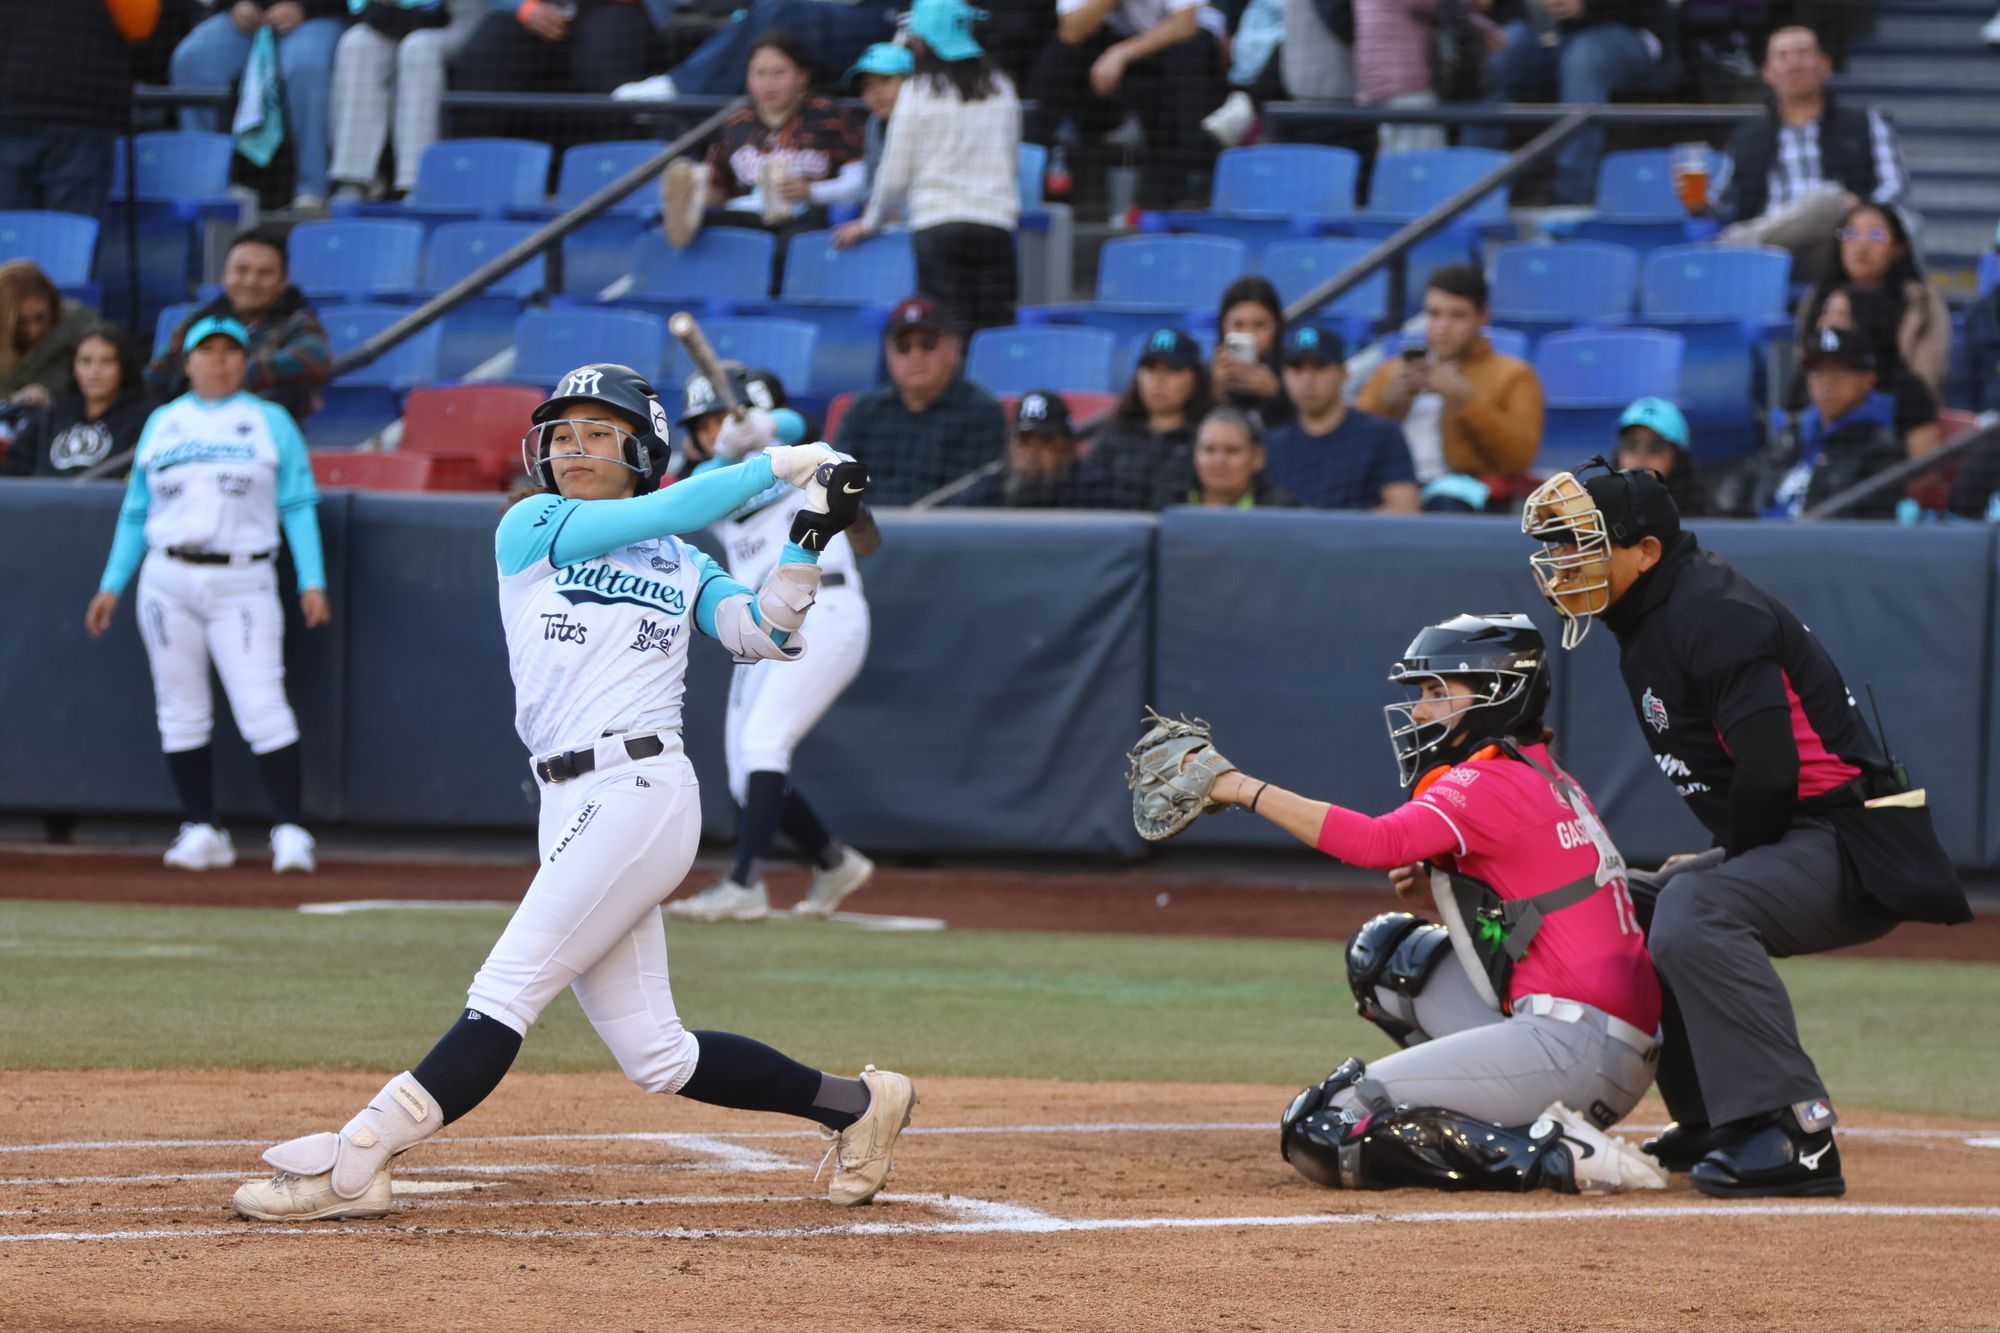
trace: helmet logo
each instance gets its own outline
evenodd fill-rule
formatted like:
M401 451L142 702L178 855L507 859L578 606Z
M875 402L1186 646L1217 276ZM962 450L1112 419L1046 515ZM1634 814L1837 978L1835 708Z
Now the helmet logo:
M1656 732L1664 733L1670 726L1667 711L1663 703L1649 687L1644 691L1640 702L1644 719Z
M649 396L647 400L649 406L651 423L654 434L664 443L668 438L670 431L669 422L663 406L658 398Z
M562 387L559 391L559 396L591 396L598 392L603 376L600 370L593 368L583 368L572 372L567 376Z

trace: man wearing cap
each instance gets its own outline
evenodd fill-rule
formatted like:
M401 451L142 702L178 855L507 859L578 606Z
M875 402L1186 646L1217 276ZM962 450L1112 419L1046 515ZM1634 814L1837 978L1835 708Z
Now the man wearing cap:
M288 258L283 239L274 233L255 228L237 235L226 254L222 294L192 313L144 374L148 390L158 399L176 398L190 389L180 349L190 328L201 319L218 318L236 321L247 330L249 359L242 389L288 410L295 422L302 422L318 405L319 389L326 383L333 359L324 328L301 291L288 281Z
M934 302L917 295L895 306L884 329L885 353L890 381L859 396L841 420L836 447L870 466L872 500L879 505L906 505L1002 456L1006 446L1006 424L999 404L988 392L960 376L962 340L942 319Z
M879 42L870 46L844 76L844 84L851 87L870 115L864 130L863 155L867 188L871 190L882 155L888 119L905 82L914 71L914 60L907 49L892 42Z
M1666 994L1658 1084L1676 1123L1644 1148L1670 1170L1689 1171L1696 1189L1716 1197L1829 1196L1844 1193L1827 1089L1799 1040L1791 1002L1770 958L1821 952L1881 937L1903 919L1951 923L1970 919L1962 889L1933 832L1925 805L1868 727L1828 653L1792 612L1685 533L1663 482L1650 470L1607 471L1584 480L1560 472L1528 497L1522 529L1544 544L1530 562L1547 599L1564 620L1563 645L1573 649L1600 618L1617 638L1621 674L1656 764L1716 840L1712 851L1670 858L1657 874L1629 877L1638 914Z
M1336 329L1310 322L1294 327L1282 338L1280 354L1285 392L1297 410L1296 419L1271 431L1266 438L1266 475L1306 507L1415 513L1420 503L1412 460L1400 428L1393 421L1346 405L1345 343Z
M1876 358L1864 335L1856 331L1827 327L1813 333L1801 356L1810 407L1760 450L1743 476L1748 481L1747 496L1738 486L1727 497L1730 511L1757 517L1791 519L1862 480L1904 460L1906 454L1896 428L1894 397L1878 390ZM1902 489L1888 488L1871 495L1843 517L1893 520Z
M1635 400L1621 415L1617 425L1616 467L1620 470L1643 467L1661 476L1680 516L1700 517L1708 512L1708 505L1689 446L1689 429L1684 414L1672 403L1654 396Z
M976 482L948 502L957 507L1043 508L1088 508L1088 492L1079 484L1077 446L1068 404L1053 390L1033 390L1019 400L1004 462L990 469Z

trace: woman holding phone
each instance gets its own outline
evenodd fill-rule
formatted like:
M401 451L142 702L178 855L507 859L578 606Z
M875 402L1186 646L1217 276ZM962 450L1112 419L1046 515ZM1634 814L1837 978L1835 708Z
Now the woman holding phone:
M1285 423L1295 417L1294 407L1284 390L1279 363L1278 342L1284 323L1282 303L1273 285L1263 277L1247 276L1231 284L1221 296L1217 319L1218 337L1210 365L1215 397L1220 404L1257 414L1266 430Z

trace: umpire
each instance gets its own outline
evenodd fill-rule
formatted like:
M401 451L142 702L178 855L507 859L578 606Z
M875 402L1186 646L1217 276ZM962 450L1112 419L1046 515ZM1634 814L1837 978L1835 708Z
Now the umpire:
M1864 722L1831 657L1792 612L1681 530L1678 512L1659 477L1649 470L1611 471L1598 476L1556 475L1528 497L1522 528L1545 545L1530 561L1545 595L1565 620L1564 645L1573 648L1600 618L1618 639L1622 675L1654 759L1717 842L1710 852L1671 858L1656 876L1633 875L1630 886L1666 995L1658 1084L1676 1123L1645 1147L1666 1169L1690 1171L1694 1187L1714 1197L1831 1196L1845 1192L1828 1092L1799 1039L1789 997L1770 959L1832 950L1880 937L1904 920L1956 923L1971 919L1964 893L1933 831L1921 790L1913 791Z

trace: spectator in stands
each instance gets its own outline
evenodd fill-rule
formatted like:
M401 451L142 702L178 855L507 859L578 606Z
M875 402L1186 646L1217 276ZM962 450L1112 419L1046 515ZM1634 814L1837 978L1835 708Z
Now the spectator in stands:
M452 87L463 90L493 92L572 92L605 94L643 77L654 28L642 0L521 0L521 4L492 9L479 21L451 64ZM549 121L532 113L489 112L454 116L460 131L475 135L547 137Z
M791 34L821 69L840 69L859 59L868 46L895 36L899 6L879 0L755 0L746 8L736 8L724 0L702 0L703 5L727 18L708 39L667 72L617 87L612 95L622 100L671 100L683 96L735 96L746 91L745 74L750 56L766 32L777 30Z
M134 449L153 404L145 397L141 363L128 338L114 325L98 324L88 330L76 347L72 367L75 389L30 415L0 464L0 473L21 476L65 476L87 469ZM122 478L130 469L129 456L124 464L103 475Z
M999 403L983 389L961 377L962 339L944 320L935 302L922 296L905 299L892 310L885 329L886 357L890 381L857 397L839 424L837 447L870 466L872 504L906 505L1002 456L1008 431Z
M1263 277L1247 276L1234 281L1223 293L1218 308L1218 338L1210 363L1215 395L1224 404L1257 413L1266 430L1289 421L1294 413L1280 376L1279 337L1284 325L1283 306L1276 289Z
M953 327L969 332L1013 324L1019 283L1013 232L1020 215L1018 156L1021 109L1012 85L971 35L975 12L961 0L917 0L910 12L908 36L916 71L895 102L880 170L862 218L835 231L834 244L848 247L874 234L899 207L908 211L919 290L936 300Z
M1208 372L1199 344L1179 328L1161 328L1152 332L1145 341L1137 369L1099 433L1087 459L1084 484L1102 508L1156 510L1183 502L1197 483L1193 460L1196 427L1213 405Z
M1731 479L1726 493L1718 493L1719 505L1742 516L1793 519L1854 484L1905 459L1905 451L1897 436L1891 397L1877 389L1876 356L1865 340L1853 331L1828 328L1818 331L1804 353L1811 407L1753 458L1748 470ZM1893 489L1873 495L1845 517L1892 519L1902 492Z
M1218 107L1201 120L1202 128L1222 149L1241 144L1253 128L1262 104L1286 96L1277 52L1285 36L1285 0L1247 0L1228 34L1227 95Z
M1136 114L1146 137L1136 204L1143 209L1206 208L1216 143L1205 133L1201 121L1223 101L1221 58L1216 36L1202 26L1202 0L1057 0L1058 31L1037 60L1026 95L1036 106L1023 134L1029 142L1052 146L1066 118L1087 138L1096 138L1117 127L1128 113Z
M1419 509L1419 493L1411 457L1401 431L1394 422L1348 405L1344 392L1347 381L1344 340L1332 327L1308 323L1294 327L1283 340L1284 386L1297 412L1297 419L1270 432L1266 441L1268 476L1305 507L1413 513Z
M1953 381L1962 386L1967 396L1959 405L1980 414L2000 412L2000 287L1996 287L1974 302L1966 311L1964 331L1956 346L1957 371Z
M1432 108L1440 104L1440 91L1434 86L1433 51L1442 22L1471 24L1496 49L1504 39L1486 15L1470 12L1478 6L1458 0L1452 15L1436 0L1352 0L1356 79L1355 100L1363 105L1400 109ZM1447 146L1443 125L1382 123L1378 128L1378 152L1387 153L1418 151Z
M853 90L869 114L863 136L863 157L866 182L871 192L883 151L887 125L903 86L914 69L914 62L907 48L890 42L872 44L847 72L843 81Z
M761 228L778 234L780 246L776 268L782 271L784 245L798 232L827 227L829 205L859 203L865 181L861 119L830 97L811 92L813 63L807 53L792 34L774 29L761 35L751 49L746 73L752 105L738 111L722 124L702 166L677 158L662 176L663 222L671 244L685 248L703 224Z
M24 409L44 407L71 388L71 362L80 339L98 320L95 312L79 302L64 297L43 270L31 260L21 259L0 264L0 400Z
M1801 346L1817 324L1821 310L1834 290L1845 288L1850 295L1860 291L1879 292L1887 305L1900 361L1936 394L1942 394L1948 369L1951 320L1944 298L1926 282L1900 215L1894 208L1864 202L1848 209L1836 234L1838 242L1832 269L1800 302L1795 329Z
M318 407L318 390L327 380L332 358L325 331L303 294L288 282L288 260L283 241L274 233L254 228L235 237L225 259L222 295L193 312L177 327L164 352L146 370L147 389L156 400L171 400L188 390L183 358L179 353L188 329L197 321L211 317L237 320L249 331L248 364L242 388L283 407L300 423Z
M1544 398L1538 377L1527 362L1495 352L1482 330L1488 314L1489 290L1484 274L1471 264L1450 264L1431 272L1424 296L1424 347L1405 347L1400 358L1383 362L1357 398L1358 407L1401 423L1419 482L1428 484L1447 473L1517 475L1529 470L1538 451L1544 420Z
M1655 396L1633 401L1621 415L1617 425L1616 469L1622 471L1642 467L1660 476L1681 517L1701 517L1711 512L1689 445L1690 435L1686 418L1677 406Z
M1020 397L1004 460L948 503L961 507L1028 508L1087 508L1091 498L1080 484L1080 464L1069 406L1057 392L1037 389Z
M1665 45L1673 33L1671 8L1666 0L1499 0L1491 6L1493 18L1500 23L1505 43L1492 55L1489 67L1492 102L1608 103L1619 92L1663 91L1673 86L1679 62ZM1598 162L1603 149L1604 129L1594 125L1574 135L1557 153L1551 201L1561 204L1586 204L1594 198ZM1505 127L1478 127L1465 130L1464 142L1497 148L1505 145Z
M1867 107L1839 102L1825 90L1832 68L1811 29L1786 26L1768 39L1762 73L1776 100L1768 116L1742 124L1733 135L1710 190L1712 214L1727 225L1716 239L1725 244L1773 244L1793 252L1796 278L1817 279L1832 261L1835 233L1847 211L1861 202L1895 206L1903 199L1908 183L1895 133L1881 113Z
M1238 509L1299 507L1296 499L1268 479L1261 426L1254 415L1226 405L1209 410L1198 427L1194 452L1196 483L1185 498L1189 505Z
M267 27L276 39L279 71L285 94L285 128L294 148L296 168L294 210L322 209L329 191L330 86L335 50L349 12L343 0L236 0L196 26L176 48L170 63L173 87L225 87L236 83L249 59L257 31ZM222 128L222 117L211 107L187 107L179 112L182 129L214 132Z
M1278 51L1281 81L1288 97L1301 100L1351 100L1357 87L1353 45L1356 38L1351 0L1285 0L1284 17L1285 39Z
M423 152L441 137L441 101L446 88L446 67L488 10L483 0L361 0L357 22L342 35L335 53L332 92L334 116L330 173L336 198L360 200L373 192L384 145L390 142L393 118L394 175L392 193L399 197L414 189Z
M1942 438L1938 420L1939 400L1928 384L1905 364L1899 345L1900 311L1886 289L1839 286L1827 293L1809 328L1798 335L1799 347L1809 346L1811 333L1828 327L1857 333L1875 356L1879 388L1893 400L1896 428L1912 456L1921 456L1934 450ZM1795 370L1782 402L1786 410L1797 413L1808 403L1805 369L1802 362Z
M132 46L151 34L159 14L156 0L40 0L15 0L0 9L0 175L0 211L48 209L100 218L109 193L116 139L130 121L132 97Z

